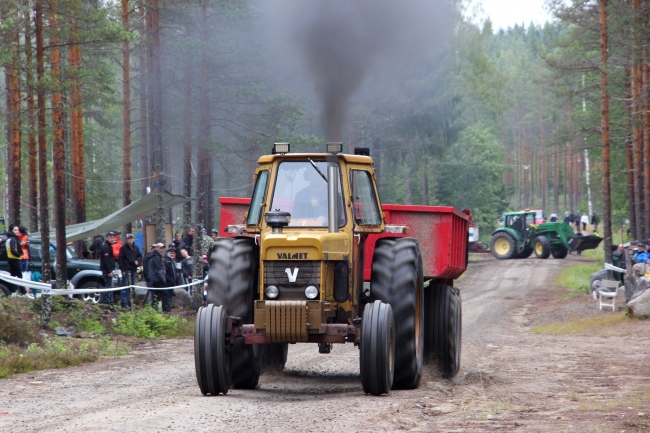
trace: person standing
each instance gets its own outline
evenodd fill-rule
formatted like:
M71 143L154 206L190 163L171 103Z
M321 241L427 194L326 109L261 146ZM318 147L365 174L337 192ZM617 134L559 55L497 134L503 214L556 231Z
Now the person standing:
M594 233L597 232L600 219L596 213L592 214L591 223L594 227Z
M147 268L147 273L151 287L158 289L166 287L166 282L165 269L163 263L163 259L164 243L156 243L154 251L148 255ZM154 293L157 300L163 300L162 290L155 290Z
M189 256L186 249L181 249L177 255L181 257L181 270L184 284L191 283L193 275L193 257ZM190 292L189 287L187 292Z
M100 270L102 273L104 280L104 288L113 288L113 278L115 271L116 259L113 250L113 245L115 242L115 232L109 231L106 235L106 240L102 245L99 252L100 254ZM100 303L103 304L112 306L114 302L112 291L106 291L101 293L100 298Z
M167 253L164 259L164 263L166 283L166 287L173 287L177 285L176 253L175 245L172 242L168 247ZM174 289L170 289L161 291L162 297L162 306L163 312L171 313L172 296L174 296Z
M94 238L92 244L89 249L94 259L98 259L100 258L100 254L99 252L104 242L104 237L100 234L98 234L94 236Z
M217 241L218 240L220 236L219 235L219 230L217 229L212 229L211 233L211 237L213 241Z
M193 244L194 237L195 233L195 231L194 227L190 227L187 232L184 238L183 239L183 243L185 244L185 248L190 256L194 255Z
M557 214L553 212L553 213L550 214L550 222L557 222L558 218Z
M135 285L137 269L142 260L140 251L138 247L134 242L134 234L126 234L126 242L121 248L119 252L118 264L122 273L122 286L128 286ZM131 287L121 289L120 300L122 308L131 308Z
M29 265L29 248L28 231L26 227L20 225L19 229L19 233L18 237L20 241L22 252L21 267L21 271L24 273L28 271Z
M148 253L144 256L143 261L143 270L142 270L145 282L147 287L149 288L153 287L150 281L148 271L148 264L150 260L155 252L156 246L158 244L152 244ZM154 291L148 290L143 303L143 306L146 305L147 299L150 297L149 301L152 308L154 305Z
M586 231L587 224L589 224L589 218L586 213L583 213L580 219L580 223L582 224L582 231Z
M19 225L11 224L7 233L7 240L6 245L7 255L7 259L11 276L22 279L21 261L22 259L22 250L19 236L20 234ZM24 288L13 284L10 287L10 291L15 292L20 291L21 295L25 293Z
M177 262L179 262L183 259L180 255L180 250L185 249L185 245L182 240L182 236L181 232L176 231L174 239L172 242L175 246L177 254L176 253L176 258Z

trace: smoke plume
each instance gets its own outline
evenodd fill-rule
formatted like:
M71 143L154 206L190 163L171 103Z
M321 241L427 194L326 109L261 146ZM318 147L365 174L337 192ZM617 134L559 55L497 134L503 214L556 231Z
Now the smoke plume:
M286 42L294 47L287 52L299 55L302 65L312 80L318 98L321 104L322 129L328 141L341 141L343 129L349 113L351 98L374 68L408 68L409 64L438 51L450 29L447 25L451 22L450 15L451 8L446 0L275 0L273 8L274 25L283 30Z

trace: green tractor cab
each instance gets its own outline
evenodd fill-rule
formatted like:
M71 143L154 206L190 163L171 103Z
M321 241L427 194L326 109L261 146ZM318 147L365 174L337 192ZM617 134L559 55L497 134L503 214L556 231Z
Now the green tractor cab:
M551 255L555 258L561 259L565 258L569 251L580 251L597 248L603 238L594 235L584 236L574 233L568 224L561 222L546 222L539 224L535 224L535 211L530 211L504 213L500 227L492 234L491 247L492 255L499 260L530 257L534 252L537 258L547 259Z

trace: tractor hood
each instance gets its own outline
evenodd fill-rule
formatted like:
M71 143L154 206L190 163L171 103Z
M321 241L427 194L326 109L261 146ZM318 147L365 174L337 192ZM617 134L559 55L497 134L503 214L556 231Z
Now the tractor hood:
M350 254L350 243L348 235L344 233L312 232L302 232L298 233L286 232L280 233L269 233L263 236L261 244L261 260L347 260Z

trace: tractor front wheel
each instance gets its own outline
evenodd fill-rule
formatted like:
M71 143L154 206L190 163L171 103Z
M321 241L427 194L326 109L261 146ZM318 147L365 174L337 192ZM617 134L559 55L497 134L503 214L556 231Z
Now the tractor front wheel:
M537 236L534 241L534 250L536 257L542 259L546 259L550 256L551 252L551 246L549 240L544 236Z
M490 250L493 256L497 259L501 260L513 258L517 258L516 246L516 242L510 234L503 232L499 232L492 237Z
M392 386L395 368L395 344L394 321L392 310L390 305L377 300L373 303L365 306L362 319L360 345L360 367L362 386L365 393L376 395L387 394Z
M206 307L201 307L197 314L195 329L194 344L195 368L198 385L203 395L209 395L227 394L230 387L232 373L231 366L231 357L226 348L226 329L228 317L223 307L210 304Z

